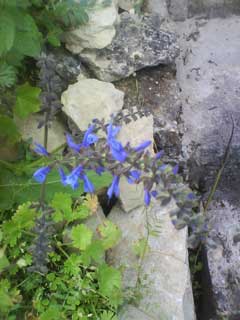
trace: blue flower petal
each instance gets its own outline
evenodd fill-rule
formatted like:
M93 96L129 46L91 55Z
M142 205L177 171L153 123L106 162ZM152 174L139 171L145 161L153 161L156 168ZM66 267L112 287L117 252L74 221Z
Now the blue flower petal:
M117 197L118 197L120 193L119 186L120 177L118 176L114 176L112 182L111 186L108 189L107 194L110 200L112 198L113 194Z
M172 169L172 173L175 175L178 173L179 169L179 165L178 164Z
M141 152L142 151L150 145L151 145L152 142L150 141L146 141L142 143L136 147L134 149L135 152Z
M93 125L91 125L87 130L84 135L83 142L82 140L82 144L84 147L88 147L89 145L94 143L98 141L98 137L94 134L92 134L93 131L95 126Z
M151 195L155 198L156 198L158 194L156 190L153 190L151 193Z
M82 180L83 178L84 184L84 191L89 193L93 193L94 191L94 187L92 183L88 178L87 175L84 174Z
M149 206L150 204L151 199L151 195L149 191L146 189L144 191L144 201L146 206Z
M141 176L141 172L137 170L133 170L129 172L128 181L128 183L132 184L138 180L139 180L140 176Z
M65 183L71 186L73 190L77 189L79 185L78 179L79 179L81 172L82 174L83 168L80 164L79 166L78 166L74 169L72 171L68 176L67 175L65 181L67 182Z
M112 123L108 125L107 130L107 139L109 140L114 139L119 132L121 128L122 127L114 126L112 124Z
M82 144L76 144L73 140L70 134L66 134L66 138L68 146L73 150L77 152L79 152L82 146Z
M43 167L37 170L33 175L33 177L37 182L42 183L45 181L47 176L51 170L50 167L46 166L47 167Z
M164 151L163 150L159 151L155 156L155 159L158 160L164 155Z
M97 142L98 141L98 137L94 134L89 134L87 138L87 144L86 142L87 146L88 146Z
M35 152L41 155L45 156L49 156L49 154L45 148L40 144L38 143L34 143L35 147L36 146L34 150Z
M101 176L104 171L105 171L104 167L100 166L96 168L95 172L99 175Z
M65 187L67 185L66 180L66 176L63 169L60 167L58 170L61 180L61 182Z

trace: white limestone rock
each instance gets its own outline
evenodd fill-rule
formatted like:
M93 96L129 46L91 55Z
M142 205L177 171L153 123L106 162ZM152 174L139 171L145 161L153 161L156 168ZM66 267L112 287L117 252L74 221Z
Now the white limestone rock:
M101 81L94 79L80 79L76 84L70 85L66 91L62 95L63 112L64 112L72 119L79 129L83 131L87 129L89 124L94 118L105 119L109 121L111 114L122 110L124 94L122 91L116 89L113 84Z
M111 43L115 35L115 24L118 18L118 14L117 7L114 1L111 1L109 5L105 5L103 0L97 0L95 6L88 11L89 20L87 24L80 26L76 29L66 33L64 39L67 49L76 54L80 53L84 48L93 49L101 49L105 47Z
M27 140L31 138L33 142L39 143L43 145L44 141L44 127L38 129L39 121L42 120L42 115L36 114L32 114L25 120L16 119L16 123L23 139L23 140ZM54 150L62 145L66 142L65 135L66 129L62 123L56 119L51 123L51 124L48 131L48 143L47 150L50 152Z
M140 277L142 285L139 289L142 296L134 311L131 306L126 308L123 314L122 320L130 319L147 319L186 320L195 320L195 314L194 307L188 262L187 237L187 229L176 230L170 219L169 214L176 209L176 205L174 201L170 202L167 206L163 207L154 199L146 215L145 208L141 207L133 210L126 215L120 208L115 207L109 215L109 219L119 226L122 232L122 238L118 245L108 253L108 262L115 266L124 266L123 279L123 284L124 288L135 288L139 269L137 268L141 259L135 255L133 247L136 242L142 239L146 239L147 233L149 233L148 242L148 249L142 261L140 272ZM153 235L150 231L154 230L159 232ZM148 231L147 228L147 220L148 222Z

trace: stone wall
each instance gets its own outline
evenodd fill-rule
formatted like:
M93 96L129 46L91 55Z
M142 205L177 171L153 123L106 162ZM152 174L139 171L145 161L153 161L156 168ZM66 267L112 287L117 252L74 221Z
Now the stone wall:
M189 14L190 16L203 13L209 15L207 16L211 18L216 17L224 17L232 13L235 14L239 14L240 12L240 0L188 0L188 6Z

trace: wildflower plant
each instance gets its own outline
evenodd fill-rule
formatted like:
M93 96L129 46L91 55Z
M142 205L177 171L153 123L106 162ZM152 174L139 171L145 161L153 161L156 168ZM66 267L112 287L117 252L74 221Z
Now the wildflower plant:
M53 155L49 154L43 146L37 145L35 151L48 159L48 165L40 168L34 173L33 177L37 182L42 183L46 180L49 173L53 170L58 170L60 181L65 187L71 187L74 191L82 183L84 188L84 192L92 194L95 192L94 183L88 178L88 172L93 171L100 176L105 172L111 173L112 181L108 188L107 193L109 200L114 196L118 198L120 194L119 184L121 179L125 179L129 184L134 185L142 184L144 189L144 195L143 202L147 208L150 204L152 198L158 199L164 206L173 198L178 206L178 210L171 214L172 221L176 228L182 228L188 225L194 232L190 239L192 242L191 247L199 240L199 236L202 232L203 222L203 217L199 214L194 213L193 208L197 206L197 198L188 187L184 184L182 179L178 174L179 168L179 164L173 165L163 163L164 152L161 150L153 156L148 149L152 142L150 141L144 141L140 144L136 146L132 146L129 142L124 145L117 138L121 128L116 122L116 118L112 117L110 123L106 124L103 120L94 119L86 131L81 142L77 143L73 137L67 133L66 138L67 145L69 149L65 156L57 159Z

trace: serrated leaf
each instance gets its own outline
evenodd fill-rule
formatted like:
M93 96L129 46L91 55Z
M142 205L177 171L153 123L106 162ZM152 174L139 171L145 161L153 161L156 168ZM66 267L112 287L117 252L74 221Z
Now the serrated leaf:
M106 264L104 264L99 267L98 273L98 277L99 289L102 294L110 298L113 293L114 295L115 290L117 289L121 289L121 275L120 271Z
M7 11L1 10L0 15L0 56L8 52L12 47L14 42L15 34L15 23L12 17Z
M84 205L89 209L92 214L96 213L99 205L98 198L96 195L87 194L86 197L85 202L84 200Z
M2 115L0 115L0 136L7 140L8 143L12 144L16 142L20 139L20 136L18 130L14 121L10 118L6 116Z
M37 213L35 210L30 208L30 202L29 202L19 206L16 212L13 216L10 221L5 221L2 226L2 229L4 237L4 242L9 245L12 246L16 245L18 239L21 237L23 230L29 230L34 226Z
M27 118L30 114L39 111L40 107L40 102L39 95L41 91L41 89L39 88L31 86L27 83L17 87L16 94L17 94L16 103L14 109L14 114L23 119Z
M0 65L0 86L5 87L11 87L16 81L16 70L13 66L9 65L5 62L1 62Z
M101 315L100 320L118 320L117 316L112 312L111 311L107 311L105 310Z
M60 192L56 193L55 194L50 205L55 209L55 213L53 214L53 218L55 222L59 222L65 220L69 221L68 222L72 221L72 207L71 209L72 203L72 199L70 195L66 193Z
M38 29L38 28L34 20L30 15L26 14L23 12L18 12L20 13L15 13L16 24L17 26L14 43L12 49L13 50L18 52L19 54L32 57L36 57L40 54L41 48L42 36Z
M90 244L82 255L81 257L83 264L87 266L90 265L92 259L93 260L99 264L104 262L105 255L105 251L101 241L97 240L95 240Z
M86 250L87 247L91 244L93 233L87 226L83 224L79 224L79 225L73 227L71 231L71 235L73 246L81 250Z
M105 220L98 228L98 230L102 238L102 240L101 240L105 249L106 250L111 248L116 245L121 237L121 232L119 228L113 223L109 220Z

